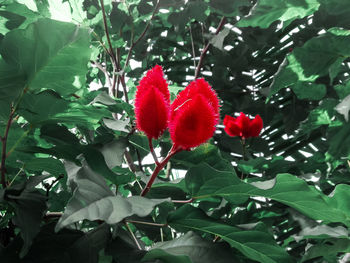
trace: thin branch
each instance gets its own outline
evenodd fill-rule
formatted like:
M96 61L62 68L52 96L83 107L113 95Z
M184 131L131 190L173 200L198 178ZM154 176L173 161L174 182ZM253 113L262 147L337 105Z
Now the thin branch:
M90 62L93 66L97 68L103 72L105 76L107 82L109 93L112 92L112 85L109 74L108 73L106 69L101 64L96 61L90 61Z
M150 19L147 24L144 30L137 40L135 41L133 45L135 46L144 36L148 30L151 22L153 19L159 8L160 2L160 0L158 0L156 5L154 9Z
M165 227L168 225L166 224L162 224L150 222L141 221L133 220L126 220L127 223L130 223L141 224L154 226L161 227Z
M148 138L149 147L151 152L151 154L157 166L158 164L159 166L159 162L153 147L152 140L152 138Z
M172 203L182 203L180 204L192 203L194 200L194 198L190 198L192 199L184 200L171 200Z
M44 215L44 219L55 218L61 217L63 214L62 212L48 212Z
M126 161L131 172L135 173L137 171L137 167L135 165L129 152L129 151L126 150L124 154L124 157Z
M144 172L142 164L141 156L139 151L140 150L136 149L136 152L138 160L139 168L141 172Z
M5 188L7 187L6 178L6 168L5 166L7 153L6 149L7 145L7 141L10 127L12 123L12 121L16 108L12 108L10 113L8 121L6 126L4 135L1 137L2 147L2 148L1 169L1 185Z
M116 75L118 71L119 71L117 58L115 54L114 53L112 44L110 38L108 30L107 23L106 12L105 12L103 0L100 0L101 9L102 9L103 18L104 28L107 40L109 46L109 50L108 53L110 57L113 67L113 71L112 82L110 92L110 96L115 96L116 92L115 87L116 87L117 77Z
M130 227L126 221L125 224L133 239L139 250L143 250L142 249L138 241Z
M171 168L171 164L170 160L167 164L166 171L166 177L169 181L170 180Z
M103 0L100 0L100 3L102 11L104 27L105 32L108 44L110 48L109 48L108 52L111 57L115 60L115 57L112 45L109 34L107 24L107 20L105 11L104 6L104 4Z
M208 50L210 45L210 43L209 41L203 49L201 53L199 61L195 70L195 78L196 80L199 76L200 71L203 63L203 61ZM227 18L223 17L220 22L216 30L215 35L217 35L221 30L225 24L226 23L226 19Z
M146 34L150 26L151 22L153 19L159 8L160 2L160 0L158 0L156 5L151 16L151 17L148 22L140 36L134 42L134 34L132 31L131 39L131 43L127 56L122 72L122 75L120 79L122 85L125 98L126 102L128 103L129 101L126 88L125 79L125 73L126 69L128 66L131 58L132 52L133 49Z
M194 44L192 32L191 25L190 23L189 29L191 41L192 50L193 60L195 70L197 68L195 59L196 57Z
M63 176L65 175L61 174L46 188L46 196L49 196L49 192L54 185L56 183L61 179L65 177Z
M108 49L97 34L93 31L92 30L92 34L96 37L97 41L98 41L105 51L107 53L110 55L110 54Z

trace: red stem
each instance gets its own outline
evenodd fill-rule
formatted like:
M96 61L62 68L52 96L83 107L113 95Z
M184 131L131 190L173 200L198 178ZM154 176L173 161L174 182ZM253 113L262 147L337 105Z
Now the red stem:
M157 166L159 165L159 162L154 150L152 142L152 138L148 138L149 146L152 156Z
M199 75L202 65L204 58L209 48L210 44L210 42L206 44L206 45L203 49L201 53L199 61L195 70L195 78L196 80L199 76ZM225 24L226 23L226 19L227 18L223 17L220 22L219 25L216 30L215 35L217 35L221 30Z
M150 190L156 178L159 173L165 166L171 158L174 155L180 151L182 150L179 148L175 148L173 144L173 146L164 160L161 161L156 167L152 174L150 179L145 187L142 191L140 195L141 196L145 196Z

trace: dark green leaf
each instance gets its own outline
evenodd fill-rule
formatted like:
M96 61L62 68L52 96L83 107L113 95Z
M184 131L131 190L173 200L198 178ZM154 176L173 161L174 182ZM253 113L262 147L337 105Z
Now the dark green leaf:
M209 218L200 210L189 205L185 205L169 216L169 224L173 227L181 231L186 230L194 230L218 236L245 255L249 258L259 262L266 262L271 263L283 261L284 262L293 262L292 258L280 247L276 243L273 238L272 235L259 229L244 230L239 228L219 223Z

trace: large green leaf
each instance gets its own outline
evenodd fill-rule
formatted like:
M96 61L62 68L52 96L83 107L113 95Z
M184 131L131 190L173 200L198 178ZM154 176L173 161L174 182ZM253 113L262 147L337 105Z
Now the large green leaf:
M289 262L293 262L292 258L284 251L284 249L277 245L272 236L272 235L258 228L254 229L243 229L220 223L207 217L202 211L189 205L185 205L169 216L168 221L171 226L181 231L188 230L194 230L218 236L227 242L233 247L239 250L243 254L249 258L259 262L266 263Z
M120 196L116 196L107 185L103 177L95 173L86 165L79 167L70 162L67 167L67 171L70 183L74 190L73 196L67 205L64 213L58 222L56 228L57 231L71 224L85 219L93 221L94 220L102 220L109 224L116 224L125 218L134 214L143 217L151 213L154 207L162 202L169 201L169 199L149 199L137 196L133 196L128 198L124 198Z
M243 18L239 21L237 25L241 27L246 27L248 26L265 28L269 27L273 22L277 20L281 21L285 23L290 23L292 20L310 15L315 12L318 8L320 4L317 0L291 0L287 1L273 0L259 0L252 10L249 16Z
M21 185L17 185L10 187L6 189L4 194L10 205L14 207L15 212L15 216L13 218L13 223L18 226L21 230L21 236L23 239L24 243L19 256L23 257L28 251L32 243L33 238L37 235L40 230L41 221L45 211L48 208L46 203L47 197L37 190L34 187L48 176L35 176L37 177L32 177Z
M266 181L257 182L253 184L246 183L240 180L233 174L229 172L222 172L214 169L204 164L195 167L190 169L186 177L186 184L193 198L198 199L206 198L216 196L224 197L227 201L239 204L245 202L250 196L262 196L279 202L291 207L312 218L318 220L323 220L327 222L341 222L349 226L350 214L340 207L328 205L329 197L323 194L310 185L309 187L305 181L295 176L288 174L279 174L275 179Z
M318 37L313 38L304 44L302 47L293 49L293 52L288 55L285 62L280 67L270 87L270 91L269 98L283 88L292 87L296 91L298 96L302 98L310 98L312 95L308 89L309 88L320 90L323 95L325 94L323 86L310 84L310 82L314 82L318 77L328 75L330 67L335 63L339 63L339 59L345 60L344 59L350 56L350 36L338 34L335 30L331 30L326 33ZM306 82L310 86L300 86L300 82ZM316 97L320 98L320 94L316 94Z
M205 263L218 262L216 263L234 262L234 257L231 251L221 244L216 244L207 240L202 239L201 237L191 231L189 231L183 236L174 240L156 243L147 253L143 258L142 261L147 261L151 260L160 259L166 263Z
M35 90L52 89L62 95L68 95L73 93L85 84L85 77L91 50L89 47L89 35L87 29L68 23L60 22L48 19L41 19L31 24L25 29L17 29L13 30L7 34L1 43L0 53L5 62L0 64L0 72L10 67L11 70L8 75L17 76L19 80L25 78L26 86L31 90ZM5 83L1 83L0 90L8 89Z

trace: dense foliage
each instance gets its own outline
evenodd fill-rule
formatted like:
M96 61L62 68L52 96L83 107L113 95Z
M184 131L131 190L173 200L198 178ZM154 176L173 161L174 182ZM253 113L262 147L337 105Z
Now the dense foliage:
M292 262L346 262L350 251L349 229L350 225L350 125L349 120L350 98L349 64L350 50L350 4L347 0L103 0L1 0L0 5L0 137L1 141L0 236L0 262L92 262L111 263L162 262L166 263L247 262L279 263ZM162 66L168 85L171 102L194 79L204 78L220 98L220 120L212 139L197 147L174 153L167 164L163 162L173 143L168 129L150 139L136 127L134 104L137 87L147 71L157 65ZM257 115L261 117L264 127L261 133L246 130L244 139L233 128L241 111L252 119ZM158 175L148 193L141 195L154 169ZM232 122L231 137L225 131L222 122L227 114L226 123ZM161 97L158 90L153 92L155 99ZM163 102L164 107L170 107L170 102ZM150 150L154 146L153 158Z

